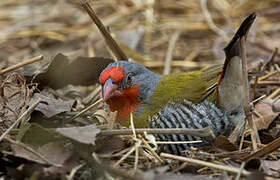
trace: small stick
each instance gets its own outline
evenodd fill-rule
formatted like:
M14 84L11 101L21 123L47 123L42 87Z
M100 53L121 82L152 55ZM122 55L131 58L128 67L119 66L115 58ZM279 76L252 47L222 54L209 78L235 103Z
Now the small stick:
M98 17L95 12L87 1L83 1L81 0L81 5L86 11L90 17L96 25L102 34L106 42L106 43L111 50L117 58L119 60L128 60L128 58L124 52L122 50L117 43L112 37L106 28L103 24L102 22Z
M260 77L256 76L255 79L252 89L253 89L253 96L255 99L256 95L256 89L258 84L259 78ZM263 63L261 60L260 63L259 63L257 72L260 73L262 71Z
M165 64L163 74L165 75L169 74L171 69L172 55L173 50L178 39L180 35L180 31L176 31L172 36L169 42L167 51L165 60Z
M147 141L140 135L138 135L139 139L140 137L143 143L146 147L158 161L162 164L164 163L164 162L158 155L151 147Z
M193 159L180 156L165 153L161 153L160 156L163 157L176 160L183 161L183 162L187 162L199 165L217 169L225 171L232 173L237 174L240 172L240 168L239 168L228 166L216 164L210 162L206 162L201 160ZM240 173L245 176L251 175L250 174L250 172L246 170L244 170Z
M275 85L279 86L280 84L280 82L278 81L260 81L259 80L258 85Z
M20 142L15 141L7 137L4 138L4 139L11 143L21 147L26 150L38 157L42 160L47 164L50 165L57 167L62 167L62 165L61 164L57 164L50 161L44 156L39 153L30 147L29 147L24 144Z
M173 142L169 141L156 141L156 144L188 144L193 143L191 144L195 143L199 143L203 142L200 140L196 140L198 141L177 141L175 142L171 141Z
M276 139L260 149L260 150L257 151L252 154L247 155L242 157L241 160L244 161L248 161L255 158L259 158L269 154L273 152L279 148L280 146L280 137Z
M277 88L276 90L271 93L268 97L268 98L272 99L276 97L280 92L280 88Z
M13 71L26 65L34 63L39 61L43 59L43 57L41 54L40 56L34 57L28 60L26 60L17 64L14 65L3 70L0 70L0 75L2 75L9 72Z
M35 101L34 104L33 104L23 113L22 113L18 119L3 133L0 138L0 143L10 131L25 117L30 115L37 106L40 103L41 99L39 99Z
M149 134L178 134L195 136L208 138L215 139L215 136L209 126L205 128L199 129L175 128L169 128L165 129L161 128L155 128L151 129L147 128L139 129L135 129L135 132L138 133L144 134L144 132L148 133ZM123 135L132 135L133 133L134 132L130 129L123 129L121 130L103 130L97 135L104 136Z
M216 25L213 21L213 20L210 13L209 12L207 6L207 0L200 0L200 4L202 9L203 14L208 25L210 29L214 32L218 34L218 35L223 37L223 39L228 39L228 37L225 31L224 31L218 27Z
M70 119L73 120L80 116L94 107L98 104L104 100L102 99L100 99L98 100L89 106L85 108L85 109L80 112Z
M248 124L251 129L251 137L254 151L255 150L257 149L257 144L260 144L260 140L256 126L254 121L253 120L253 116L250 107L249 89L248 76L248 68L247 64L246 55L245 37L241 37L240 41L241 53L243 76L243 84L244 96L243 105L246 118L248 122Z
M235 180L240 180L242 172L243 171L245 166L245 162L242 162L241 166L240 167L239 171L236 177L235 176Z
M264 68L270 64L271 64L275 61L274 60L278 53L278 48L276 47L269 59L266 63L265 62Z
M280 72L277 70L270 72L267 74L263 76L259 77L259 81L261 81L265 80L270 77L275 75L276 74Z
M135 144L122 158L113 165L113 168L115 168L122 162L131 154L138 148L140 147L141 143L140 139L139 141L135 143Z

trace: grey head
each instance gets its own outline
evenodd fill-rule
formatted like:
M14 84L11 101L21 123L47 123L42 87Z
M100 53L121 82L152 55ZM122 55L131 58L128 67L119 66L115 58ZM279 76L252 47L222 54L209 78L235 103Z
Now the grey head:
M151 71L145 67L136 63L132 62L124 61L120 61L109 64L104 70L103 70L100 76L102 76L102 73L108 70L113 67L123 67L124 73L125 75L123 79L120 83L118 88L121 90L128 88L133 85L138 85L140 88L140 95L138 98L139 101L144 101L153 94L154 91L158 84L159 84L161 76Z

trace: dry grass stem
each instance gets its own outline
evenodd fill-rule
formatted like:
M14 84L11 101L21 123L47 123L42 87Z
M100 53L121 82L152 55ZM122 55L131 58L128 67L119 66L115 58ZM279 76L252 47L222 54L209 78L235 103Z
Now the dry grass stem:
M177 41L179 37L181 32L180 31L176 31L171 37L171 39L170 39L166 55L164 68L163 73L163 75L165 75L169 74L171 70L172 54L173 51L175 47L176 41Z
M40 99L36 100L24 113L22 113L18 119L3 133L0 138L0 143L10 131L23 119L25 118L26 120L26 116L30 116L30 115L34 110L40 102L42 100Z
M245 162L242 162L241 166L240 167L239 171L236 177L235 176L235 180L240 180L242 172L243 171L245 166Z
M217 27L213 21L213 20L210 13L209 12L207 6L207 0L200 0L200 2L203 14L206 20L208 25L209 25L210 29L212 30L220 36L224 38L224 39L228 39L227 34L221 29Z
M36 57L35 57L28 60L26 60L17 64L14 65L5 69L1 70L0 71L0 75L2 75L9 72L13 71L22 67L26 65L34 63L42 60L43 58L43 56L41 55Z
M123 156L122 157L122 158L113 165L113 168L115 168L121 163L131 154L138 148L140 147L142 142L139 140L137 140L134 146Z
M163 157L170 159L178 160L180 161L187 162L193 164L204 166L208 166L207 167L221 170L226 171L230 173L238 174L240 172L240 168L233 167L229 166L221 165L208 162L203 161L201 160L193 159L185 157L169 154L165 153L161 153L160 156ZM245 176L251 175L250 174L250 172L246 170L244 170L240 173Z
M107 45L117 58L119 60L128 60L128 58L126 55L119 46L116 42L112 37L106 28L103 24L101 20L99 19L94 10L93 10L88 2L81 2L81 5L86 11L98 28L102 34L105 40Z
M142 140L142 141L144 145L155 158L156 159L161 163L163 163L164 162L152 148L146 140L140 135L137 136Z
M247 161L251 159L264 157L264 156L268 155L273 152L280 148L280 138L278 138L276 139L270 143L266 145L259 150L251 154L245 156L240 159L243 161Z
M156 141L157 144L185 144L196 143L200 143L204 141L198 140L196 141L178 141L174 142L168 141Z
M178 128L167 128L169 129L155 128L151 129L147 128L139 129L135 129L135 133L138 134L140 134L138 133L144 134L145 132L149 134L178 134L195 136L207 138L211 139L215 139L215 136L209 126L205 128L201 129L196 129ZM132 135L133 133L134 132L130 129L123 129L121 130L103 130L97 135L103 136L122 135Z
M246 42L245 37L242 37L240 40L241 54L242 63L243 73L243 89L244 95L243 106L246 118L246 119L248 122L248 124L251 129L251 136L252 140L253 148L256 152L257 149L257 144L259 144L261 143L255 123L253 120L253 116L251 110L249 94L249 90L248 75L248 69L246 55Z
M100 99L98 100L89 106L85 108L85 109L78 113L73 117L69 120L73 120L80 116L91 109L97 105L104 100L102 99Z

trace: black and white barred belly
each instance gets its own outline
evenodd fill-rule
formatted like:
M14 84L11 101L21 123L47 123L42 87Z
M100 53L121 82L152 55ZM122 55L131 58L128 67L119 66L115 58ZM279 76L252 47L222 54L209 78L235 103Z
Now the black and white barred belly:
M170 103L161 111L156 115L151 118L149 126L151 128L184 128L197 129L204 128L209 126L215 135L216 136L223 135L228 136L234 128L237 122L232 122L233 118L231 117L241 113L243 113L238 111L228 112L226 113L216 107L216 105L206 100L200 103L195 104L189 101L184 100L184 102L179 104L177 103ZM211 144L212 142L206 140L199 137L187 135L174 134L166 135L161 134L156 135L157 141L170 141L174 142L181 141L193 141L202 140L202 143L184 144L175 144L161 145L160 148L161 151L166 151L173 154L180 154L191 146L195 147L199 147Z

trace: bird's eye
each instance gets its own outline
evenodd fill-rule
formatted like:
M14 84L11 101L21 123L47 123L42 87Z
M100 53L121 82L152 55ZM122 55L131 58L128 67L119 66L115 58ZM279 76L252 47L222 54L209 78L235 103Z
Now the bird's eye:
M126 83L130 84L132 81L132 73L128 73L126 79Z
M127 78L127 82L131 82L132 80L131 76L129 75Z

